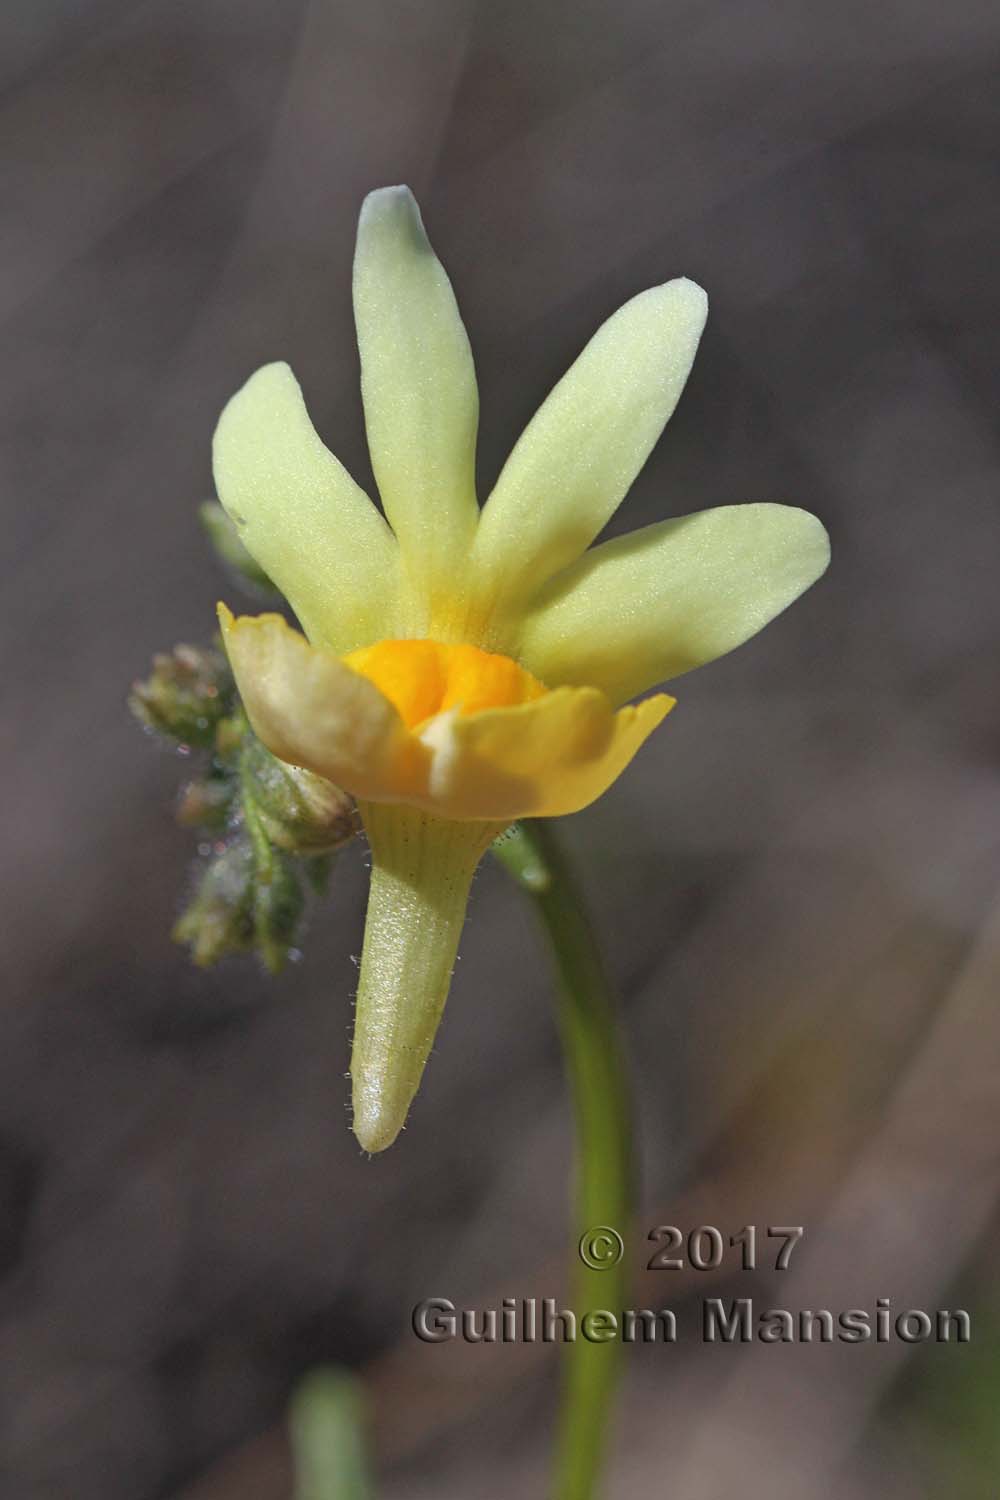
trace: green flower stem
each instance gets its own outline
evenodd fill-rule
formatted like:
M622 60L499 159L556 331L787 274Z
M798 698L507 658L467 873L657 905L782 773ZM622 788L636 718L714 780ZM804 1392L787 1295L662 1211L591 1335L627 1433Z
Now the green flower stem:
M289 1426L295 1473L294 1500L373 1500L374 1494L369 1463L365 1398L360 1383L346 1371L331 1367L321 1367L309 1373L298 1385L290 1405Z
M631 1213L633 1182L632 1138L627 1075L619 1036L613 995L582 896L549 820L522 822L493 848L498 858L533 899L551 949L558 980L558 1020L576 1128L576 1156L574 1262L571 1296L578 1323L578 1340L568 1345L554 1490L555 1500L592 1500L607 1446L610 1419L620 1369L621 1341L595 1342L579 1336L579 1321L588 1310L607 1309L618 1317L627 1304L627 1274L624 1257L616 1260L611 1236L612 1251L601 1270L588 1268L577 1248L597 1227L626 1232Z

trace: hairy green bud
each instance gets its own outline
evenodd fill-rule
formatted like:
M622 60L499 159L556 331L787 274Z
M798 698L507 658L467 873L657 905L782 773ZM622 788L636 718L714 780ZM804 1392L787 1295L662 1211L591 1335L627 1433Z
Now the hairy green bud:
M194 896L174 926L173 939L189 947L193 961L200 966L208 967L230 953L247 951L254 946L255 858L253 847L248 839L238 836L220 852L211 857L197 886Z
M222 653L213 648L179 645L171 652L154 656L152 673L148 679L134 683L128 701L133 714L146 726L185 745L207 748L213 747L218 725L233 709L235 691L229 667Z
M283 967L300 934L306 906L305 887L295 860L276 850L262 849L242 830L210 857L192 898L174 927L174 940L189 947L194 963L207 968L229 954L257 951L268 970L275 974Z
M280 849L311 856L332 852L350 840L359 830L360 824L353 799L334 784L307 770L292 766L278 759L252 734L247 734L240 762L244 798L252 797L255 811L268 839Z
M185 784L177 801L176 820L182 827L199 828L214 832L224 831L231 820L238 791L238 784L233 774L214 774L197 778Z

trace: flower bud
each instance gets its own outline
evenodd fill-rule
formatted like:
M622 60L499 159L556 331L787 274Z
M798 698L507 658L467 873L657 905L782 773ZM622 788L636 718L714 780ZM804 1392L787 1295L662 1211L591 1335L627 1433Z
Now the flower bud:
M234 699L234 687L225 657L215 649L179 645L170 653L154 656L152 673L148 679L134 683L128 704L137 718L148 727L187 745L207 748L212 746L217 726L231 709Z
M254 937L255 861L253 850L248 840L239 837L210 859L193 898L175 925L173 932L174 940L189 947L193 961L201 967L209 967L227 954L252 949Z
M332 852L350 840L359 831L360 825L353 799L332 783L307 770L292 766L278 759L252 734L247 734L241 761L244 796L252 796L254 809L269 840L280 849L311 856Z
M209 860L193 898L176 923L173 934L175 941L189 946L194 963L207 968L229 954L256 950L270 972L279 972L297 940L305 910L305 890L293 860L279 851L270 849L262 860L252 841L241 832Z
M177 804L176 819L181 826L219 832L226 828L231 818L238 785L232 775L212 775L192 780L183 787Z

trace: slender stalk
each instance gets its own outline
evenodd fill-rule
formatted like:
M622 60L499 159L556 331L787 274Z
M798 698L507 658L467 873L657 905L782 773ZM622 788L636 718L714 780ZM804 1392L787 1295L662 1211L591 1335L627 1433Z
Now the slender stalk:
M369 1460L366 1403L361 1383L346 1370L333 1367L317 1367L304 1377L293 1394L289 1412L289 1432L294 1462L294 1500L373 1500L374 1492Z
M598 1342L579 1336L580 1321L588 1310L607 1309L619 1317L627 1299L627 1270L616 1235L625 1232L630 1218L633 1186L632 1134L627 1079L611 988L579 888L548 820L522 823L493 849L499 859L534 900L550 948L557 976L557 1015L576 1129L574 1262L571 1293L578 1326L578 1339L568 1345L554 1484L554 1500L593 1500L606 1450L612 1409L620 1368L620 1339ZM601 1263L599 1269L586 1265L584 1255Z

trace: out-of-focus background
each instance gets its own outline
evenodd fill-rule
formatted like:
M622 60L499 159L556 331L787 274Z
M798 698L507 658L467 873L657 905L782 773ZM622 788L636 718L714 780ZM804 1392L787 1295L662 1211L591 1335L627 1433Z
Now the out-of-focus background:
M788 499L817 511L834 538L831 574L756 641L679 685L679 709L602 803L566 823L620 989L637 1084L643 1167L641 1211L629 1239L635 1301L678 1310L679 1344L632 1350L607 1495L883 1500L1000 1494L1000 1289L995 1268L1000 1176L1000 563L995 376L999 15L990 0L937 4L752 0L742 3L251 0L9 0L1 14L2 259L4 978L0 1024L0 1471L9 1500L285 1500L291 1483L281 1414L298 1375L322 1361L357 1369L372 1398L380 1493L388 1498L542 1495L557 1385L554 1349L419 1344L409 1312L430 1294L472 1307L563 1292L570 1139L543 955L522 897L493 866L479 876L449 1012L407 1132L384 1158L364 1160L347 1128L347 1036L364 901L363 850L348 850L297 966L269 981L247 959L197 973L168 936L188 880L191 842L170 817L183 765L136 730L123 699L155 649L210 636L217 596L239 602L204 543L194 508L211 490L209 439L222 403L259 363L282 356L296 368L324 437L368 486L350 307L350 267L358 203L371 186L408 181L458 291L481 375L483 490L524 422L600 320L637 289L686 273L710 290L712 318L686 395L615 526L746 499ZM705 1295L754 1296L758 1307L970 1309L971 1346L706 1347L695 1334ZM789 1272L643 1272L649 1227L805 1225Z

